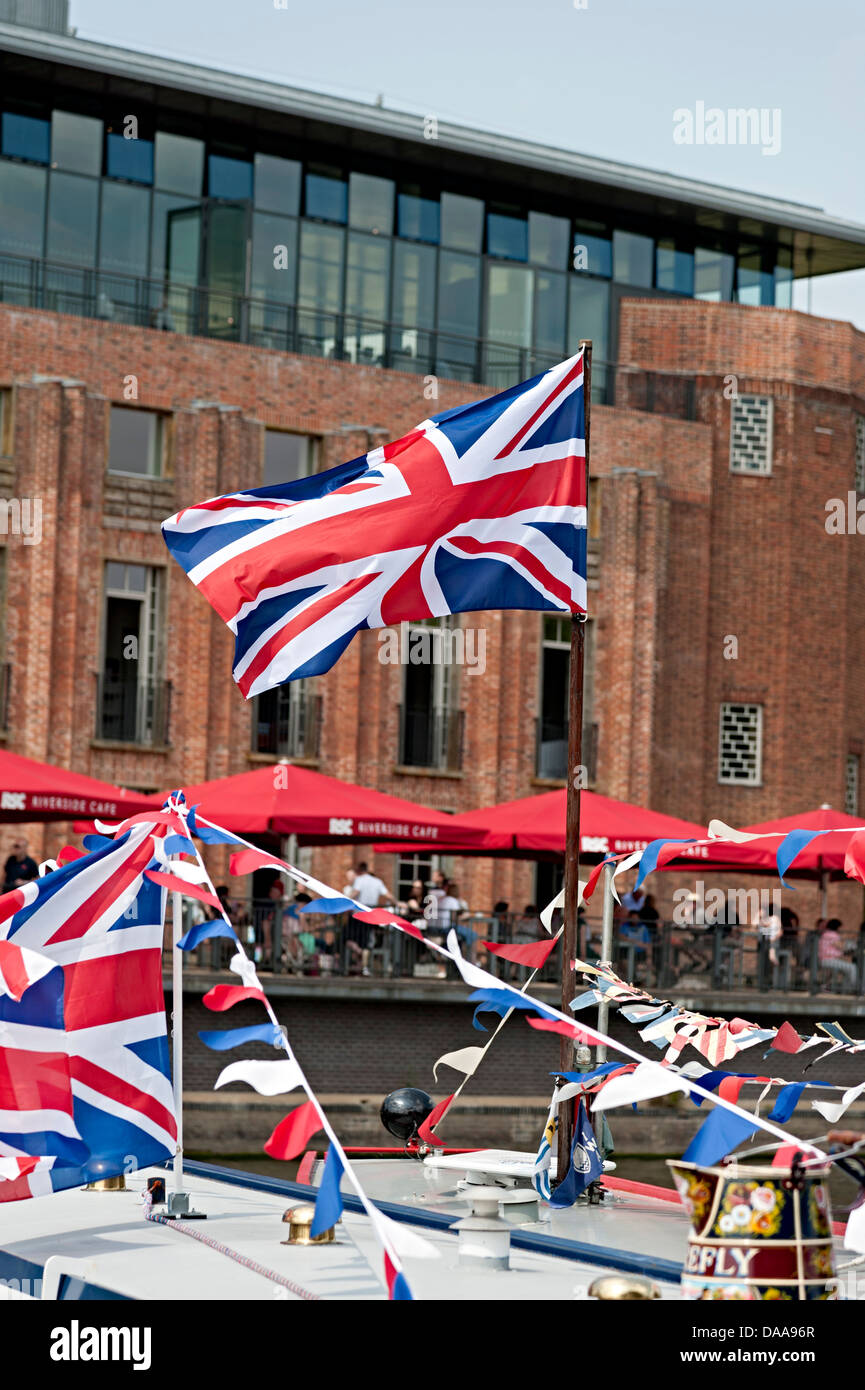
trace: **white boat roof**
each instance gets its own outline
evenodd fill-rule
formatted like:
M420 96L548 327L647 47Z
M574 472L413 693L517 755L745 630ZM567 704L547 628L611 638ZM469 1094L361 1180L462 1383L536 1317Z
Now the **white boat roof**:
M127 1192L92 1192L81 1188L3 1206L0 1210L0 1275L8 1294L20 1286L23 1292L47 1297L77 1298L82 1283L90 1286L89 1297L107 1294L127 1299L297 1300L295 1294L217 1250L165 1225L144 1221L141 1200L147 1176L172 1177L161 1168L127 1176ZM427 1226L428 1212L451 1218L470 1215L471 1205L456 1198L435 1171L409 1159L360 1162L358 1169L368 1194L383 1203L416 1205L419 1219L415 1231L440 1251L441 1259L403 1258L403 1266L414 1296L420 1299L488 1299L493 1280L497 1299L580 1299L594 1279L617 1268L519 1245L519 1235L530 1232L550 1235L550 1221L525 1222L511 1207L507 1222L513 1227L510 1271L481 1271L458 1264L458 1237L442 1224ZM284 1277L319 1298L350 1300L385 1299L378 1273L382 1267L381 1251L367 1217L346 1209L334 1244L305 1247L283 1245L288 1227L281 1222L284 1211L304 1199L303 1189L287 1184L297 1195L265 1191L244 1182L240 1172L230 1182L194 1173L185 1182L194 1208L207 1212L207 1220L187 1223L207 1238ZM603 1228L616 1226L617 1211L582 1208L579 1223L598 1240L605 1239ZM679 1296L675 1282L658 1284L663 1297ZM674 1221L681 1234L676 1243L684 1247L686 1227ZM626 1243L628 1233L621 1230L615 1240ZM564 1229L565 1212L553 1218Z
M127 1177L127 1192L93 1192L80 1188L0 1207L0 1299L32 1296L67 1300L100 1297L142 1300L301 1300L301 1289L316 1299L384 1300L381 1249L367 1217L357 1210L349 1182L343 1181L346 1208L333 1245L287 1246L283 1212L314 1196L309 1187L193 1163L184 1182L194 1208L206 1212L207 1220L186 1223L209 1241L262 1268L259 1272L168 1225L144 1221L141 1199L148 1176L164 1177L171 1191L171 1174L157 1167ZM605 1203L556 1211L541 1204L538 1215L519 1205L502 1206L501 1213L512 1230L509 1270L480 1270L459 1264L457 1234L448 1228L454 1219L472 1214L460 1171L406 1159L370 1159L355 1164L366 1191L388 1215L405 1222L439 1252L440 1259L403 1256L403 1268L415 1298L434 1301L583 1299L599 1275L625 1271L649 1273L665 1300L680 1297L675 1267L681 1268L689 1227L682 1207L652 1196L622 1190L608 1192ZM865 1294L865 1276L854 1279L846 1298ZM269 1271L296 1286L292 1289L271 1278ZM324 1164L319 1163L312 1176L314 1185Z

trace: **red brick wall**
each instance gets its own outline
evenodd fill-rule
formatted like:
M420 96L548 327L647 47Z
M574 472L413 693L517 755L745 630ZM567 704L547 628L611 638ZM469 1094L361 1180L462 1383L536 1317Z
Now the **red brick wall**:
M716 814L739 824L829 801L842 805L845 755L861 749L865 724L865 620L860 603L865 567L860 539L825 534L825 501L852 486L855 411L865 409L865 339L850 326L785 311L699 303L633 300L622 311L619 352L626 365L696 377L698 418L694 423L620 407L593 411L592 474L600 478L601 531L589 604L596 623L595 717L599 727L599 791L700 820ZM9 748L122 783L157 788L249 769L250 712L230 679L232 638L166 553L157 522L173 509L208 495L259 482L265 424L318 434L325 467L408 429L426 414L485 394L485 388L441 380L438 400L428 400L418 376L0 305L0 386L15 387L14 495L42 497L44 540L38 547L7 539L7 652L15 667ZM453 811L536 792L534 744L538 708L541 620L533 613L465 615L464 624L486 628L487 673L461 677L461 700L466 712L463 773L455 777L398 772L397 721L403 670L379 663L376 633L357 638L321 686L325 712L320 770ZM165 567L167 674L173 683L171 750L100 747L93 739L94 682L100 656L102 566L107 557ZM131 374L138 378L138 403L172 413L172 472L148 519L109 505L105 470L108 411ZM718 705L724 699L753 699L765 704L764 782L759 788L722 787L717 782ZM729 415L723 380L733 373L740 392L768 392L775 397L773 474L767 478L731 475L728 463ZM530 866L523 863L460 860L454 866L464 896L481 909L500 896L521 907L534 896ZM340 888L353 848L315 851L315 871ZM57 827L30 833L33 847L54 849L67 833ZM740 641L737 661L724 661L723 641L731 633ZM393 863L382 857L376 867L388 878Z

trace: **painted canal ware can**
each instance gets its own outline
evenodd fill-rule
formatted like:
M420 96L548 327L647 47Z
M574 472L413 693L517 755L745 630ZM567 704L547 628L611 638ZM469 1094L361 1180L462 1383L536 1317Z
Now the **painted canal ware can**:
M831 1208L828 1190L828 1168L779 1167L733 1160L712 1168L679 1161L668 1162L692 1227L682 1277L683 1296L700 1300L825 1300L837 1297L833 1249Z

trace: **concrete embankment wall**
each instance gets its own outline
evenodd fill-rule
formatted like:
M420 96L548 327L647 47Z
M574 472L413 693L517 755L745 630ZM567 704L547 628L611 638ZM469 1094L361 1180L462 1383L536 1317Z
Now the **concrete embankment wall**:
M345 1143L370 1145L390 1142L377 1116L383 1095L399 1086L420 1086L439 1100L455 1088L461 1075L444 1065L433 1079L433 1063L445 1052L482 1043L490 1036L473 1030L464 986L441 981L309 981L289 978L266 982L269 996L301 1063ZM186 1117L186 1147L214 1153L254 1153L294 1102L293 1096L264 1100L239 1082L214 1093L212 1087L222 1067L239 1056L274 1058L273 1049L254 1043L232 1053L215 1053L199 1042L198 1030L244 1026L262 1021L260 1005L244 1002L221 1016L205 1009L200 996L214 983L226 983L226 976L192 971L184 998ZM522 1018L511 1017L448 1120L446 1140L451 1146L536 1146L559 1058L559 1038L533 1031ZM678 1001L711 1014L738 1015L773 1026L787 1018L806 1036L820 1019L840 1020L853 1036L865 1035L865 1001L830 998L818 1005L806 996L726 997L722 1000L696 995ZM611 1121L619 1152L680 1154L702 1119L702 1112L685 1101L617 1112ZM814 1051L799 1058L772 1053L757 1045L726 1065L729 1069L796 1080L825 1080L849 1086L865 1078L865 1054L838 1054L803 1071ZM810 1109L807 1093L789 1126L801 1138L824 1132L827 1124ZM657 1061L661 1054L650 1044L642 1044L635 1029L613 1013L610 1034ZM747 1087L741 1098L753 1104L757 1091ZM546 987L542 992L555 1003L555 990ZM498 1019L487 1014L483 1020L494 1028ZM688 1048L681 1060L698 1058ZM855 1125L855 1111L846 1118Z

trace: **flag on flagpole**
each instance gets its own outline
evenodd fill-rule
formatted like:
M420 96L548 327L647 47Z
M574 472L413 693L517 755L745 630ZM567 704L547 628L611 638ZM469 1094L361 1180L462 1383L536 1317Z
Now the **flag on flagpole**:
M603 1162L588 1117L584 1102L580 1099L572 1146L570 1165L565 1177L548 1198L553 1207L570 1207L591 1183L603 1175Z
M340 1190L344 1167L337 1147L332 1143L328 1150L324 1171L316 1200L314 1217L310 1233L313 1238L334 1227L342 1215L343 1205Z
M585 415L583 357L582 352L540 375L493 397L436 415L400 439L352 461L302 480L221 496L183 509L163 524L163 536L171 554L236 636L233 677L247 698L290 680L328 672L357 631L462 612L495 609L532 609L571 614L586 608Z
M96 1177L113 1176L159 1161L174 1153L176 1134L162 987L163 890L144 876L154 857L154 825L141 822L97 850L0 898L0 941L4 977L11 971L11 951L19 950L24 964L36 958L40 967L18 999L16 988L0 997L0 1200L11 1200L80 1185Z

